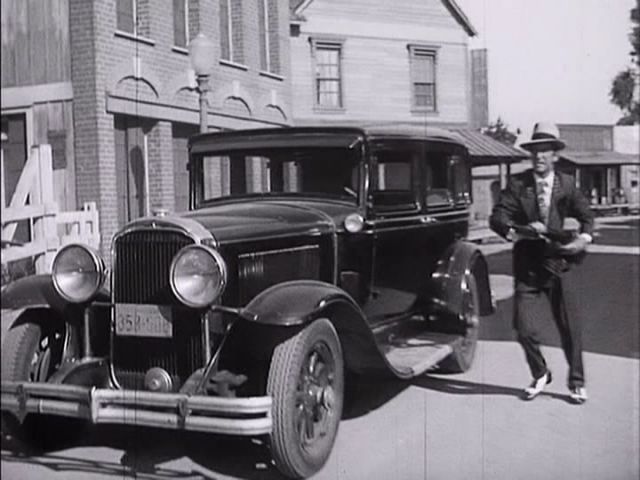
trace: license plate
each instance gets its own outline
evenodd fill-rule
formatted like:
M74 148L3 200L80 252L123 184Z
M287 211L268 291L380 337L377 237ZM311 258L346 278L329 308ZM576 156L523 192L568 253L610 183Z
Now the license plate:
M172 338L172 316L171 307L154 305L126 304L116 304L115 309L115 331L117 335L124 336L134 336L149 337Z

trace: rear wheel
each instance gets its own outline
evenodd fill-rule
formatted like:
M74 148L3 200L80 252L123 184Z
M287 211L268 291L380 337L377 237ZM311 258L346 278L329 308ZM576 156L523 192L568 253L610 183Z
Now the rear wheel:
M452 345L453 349L452 353L443 360L439 365L439 370L444 373L461 373L467 371L472 365L476 349L479 331L479 298L476 280L472 273L465 277L465 279L462 290L462 299L461 312L462 320L465 324L465 333Z
M344 393L344 364L339 338L331 322L326 319L318 319L297 334L277 346L271 360L267 389L273 400L273 431L270 438L273 457L281 472L292 478L308 477L316 472L324 465L332 450L341 417Z
M64 341L64 327L58 322L52 321L45 324L29 319L12 327L7 333L2 346L2 363L1 372L3 381L17 381L46 382L61 364ZM30 447L40 450L46 450L74 440L87 423L71 420L56 416L29 414L22 421L10 412L2 412L2 433L24 442Z

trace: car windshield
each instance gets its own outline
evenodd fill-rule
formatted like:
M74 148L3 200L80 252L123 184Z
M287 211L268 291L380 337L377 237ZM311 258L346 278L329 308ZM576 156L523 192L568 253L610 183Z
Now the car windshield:
M192 168L196 207L218 199L233 197L270 195L319 196L345 200L356 203L358 198L359 172L359 149L319 147L308 148L298 147L294 148L275 148L269 149L210 153L194 156Z

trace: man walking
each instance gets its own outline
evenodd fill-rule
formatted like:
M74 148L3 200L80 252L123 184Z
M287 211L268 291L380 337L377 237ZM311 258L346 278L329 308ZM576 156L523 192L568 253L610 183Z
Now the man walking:
M571 266L592 240L593 217L586 199L575 186L573 178L554 169L558 156L557 152L565 147L556 125L540 122L535 125L531 141L520 145L531 153L532 168L512 178L506 189L502 191L490 217L490 226L497 233L515 243L513 250L513 266L515 281L514 326L534 380L523 392L523 399L534 399L553 379L540 349L541 334L548 324L550 312L558 328L564 352L569 365L568 384L571 401L581 404L587 400L582 355L580 318L577 314L570 285L574 273ZM561 232L566 217L575 217L580 225L580 233L567 243L560 245L549 240L552 232Z

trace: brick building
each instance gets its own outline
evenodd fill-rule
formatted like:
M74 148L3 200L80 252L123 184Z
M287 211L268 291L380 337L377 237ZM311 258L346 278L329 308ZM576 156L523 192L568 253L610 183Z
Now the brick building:
M187 207L186 141L198 128L198 96L185 45L200 31L215 43L217 64L210 80L208 123L212 130L286 125L291 122L289 71L289 5L287 0L45 0L32 2L8 0L2 1L2 131L6 133L5 162L7 197L12 194L30 145L42 143L53 144L55 189L59 205L71 210L88 201L97 201L102 238L109 239L119 226L158 207L177 211Z
M54 191L61 209L72 210L91 200L98 204L103 249L108 249L111 236L124 223L159 208L179 211L187 208L187 138L198 131L198 94L186 47L199 31L214 42L216 65L210 81L208 123L211 129L237 129L294 124L368 124L388 122L437 125L459 131L478 164L507 163L521 153L503 148L471 128L486 126L487 72L485 51L469 52L468 40L476 31L453 0L284 0L6 0L2 1L2 130L9 139L4 145L6 196L11 197L31 144L49 143L53 146Z

